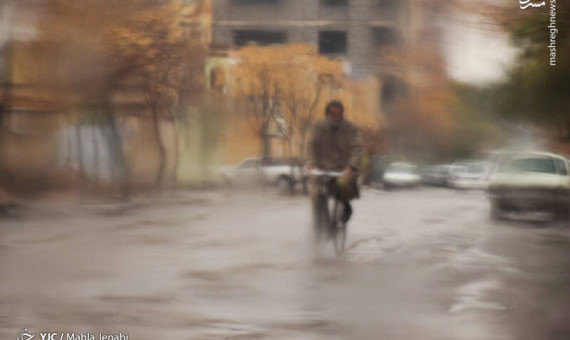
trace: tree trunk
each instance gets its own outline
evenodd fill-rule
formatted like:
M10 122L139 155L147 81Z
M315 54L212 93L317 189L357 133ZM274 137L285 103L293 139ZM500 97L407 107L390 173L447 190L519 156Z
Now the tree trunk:
M306 143L307 133L302 131L300 139L301 138L299 153L299 159L303 161L306 161Z
M94 125L93 127L92 125L92 138L94 157L94 170L93 168L94 180L95 184L98 184L100 179L99 177L100 173L100 165L99 150L97 134L99 130L99 126L98 125Z
M77 157L79 168L79 176L80 184L79 182L80 189L80 193L83 194L85 189L86 184L85 167L83 161L83 146L81 132L82 132L81 125L77 125L76 128L75 133L77 148Z
M201 132L200 137L200 146L199 150L200 154L200 159L202 176L201 180L205 182L209 181L210 176L209 171L209 166L211 163L211 155L212 149L210 144L211 140L211 126L210 128L211 121L209 120L212 118L208 116L208 112L203 110L199 111L200 122L199 124Z
M170 175L173 186L176 186L178 177L178 171L180 155L179 156L180 151L179 138L178 129L178 125L176 122L174 115L171 114L172 124L174 135L174 148L173 163L173 167L171 175Z
M113 164L113 169L116 169L118 173L118 179L120 187L120 194L123 199L128 199L131 192L129 177L129 169L127 164L123 146L123 140L117 128L116 118L110 104L104 114L104 117L107 123L108 128L106 131L107 138L109 142L109 152L110 152Z
M6 82L2 85L3 89L3 95L0 104L0 130L1 132L4 128L5 116L10 112L11 108L11 85L7 79Z
M73 157L72 152L73 148L73 141L70 129L68 128L72 125L68 122L66 126L66 155L66 159L64 165L64 169L69 170L71 169L72 157Z
M158 115L157 109L155 108L152 115L153 117L153 129L156 143L158 151L159 161L157 173L155 179L155 185L157 189L161 189L163 184L165 169L166 167L167 153L160 129L160 121Z
M3 91L3 95L1 99L0 106L0 174L2 177L5 169L4 162L4 146L5 142L4 137L5 121L7 114L11 111L12 107L12 84L11 67L10 63L11 59L10 50L10 44L8 43L5 48L4 55L5 65L5 77L3 85L2 83Z
M262 159L269 159L271 156L271 141L270 136L268 136L265 132L262 136Z
M301 169L300 170L301 179L303 194L306 195L309 193L308 182L307 178L304 177L304 169L307 161L306 158L306 143L307 133L308 132L304 131L301 134L301 138L299 154L300 163Z

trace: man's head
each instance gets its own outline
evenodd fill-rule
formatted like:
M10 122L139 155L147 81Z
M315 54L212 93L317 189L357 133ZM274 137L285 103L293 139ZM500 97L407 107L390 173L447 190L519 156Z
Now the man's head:
M328 103L325 110L325 115L328 122L334 125L338 125L344 118L344 107L340 101L335 100Z

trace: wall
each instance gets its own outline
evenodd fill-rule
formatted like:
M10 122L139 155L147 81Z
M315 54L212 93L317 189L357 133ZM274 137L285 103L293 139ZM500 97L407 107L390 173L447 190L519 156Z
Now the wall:
M356 78L365 78L378 72L380 66L377 61L377 53L373 43L372 29L376 27L393 27L400 31L403 39L410 40L413 34L412 29L408 24L410 17L409 13L411 7L418 7L408 5L408 1L398 0L400 10L396 13L389 11L384 11L376 5L376 0L348 0L348 6L321 6L319 0L288 1L283 0L279 6L257 5L244 5L238 6L232 5L232 0L218 0L214 2L213 37L213 44L217 46L233 46L232 31L237 30L281 30L286 32L290 43L301 42L318 45L318 31L323 30L346 30L348 37L348 50L346 56L351 63L353 71L352 76Z

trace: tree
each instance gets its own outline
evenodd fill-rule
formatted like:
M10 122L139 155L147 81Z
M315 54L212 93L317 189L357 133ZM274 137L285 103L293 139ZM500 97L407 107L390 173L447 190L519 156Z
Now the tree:
M142 60L140 73L145 85L145 96L146 102L151 111L154 135L159 155L159 161L155 184L158 188L162 187L165 176L165 170L167 162L167 153L161 131L161 121L168 120L173 124L175 134L178 128L177 123L191 99L199 94L203 94L204 80L201 76L203 72L205 56L205 46L200 42L199 37L195 32L183 32L180 26L175 24L180 21L181 8L166 6L149 12L143 11L133 20L133 24L123 28L124 43L128 46L138 46L134 50L133 59ZM174 169L177 169L178 155L178 138L175 138ZM148 47L145 41L153 42ZM199 12L193 12L192 16L197 16Z
M554 131L558 136L558 140L570 144L570 99L567 94L570 83L570 40L568 32L570 31L570 0L559 0L555 2L550 2L544 7L519 10L517 6L510 6L503 4L496 4L489 9L487 17L501 29L509 33L512 41L520 52L514 64L510 68L506 80L491 87L494 100L494 111L501 117L511 120L530 123L541 127L548 131Z
M136 88L142 85L144 98L150 112L159 159L155 183L157 187L161 187L165 176L166 150L160 129L162 120L170 120L174 125L194 94L203 88L202 69L205 53L200 38L188 28L183 28L181 23L197 18L203 9L203 3L199 2L188 11L187 6L172 4L157 6L143 0L127 0L119 2L108 0L47 0L46 10L40 24L42 34L41 39L50 46L53 73L51 77L54 89L63 106L70 107L77 104L97 105L109 132L111 150L126 188L128 169L121 136L118 131L118 116L113 97L127 85Z
M389 141L391 147L396 153L405 154L421 161L437 158L442 149L450 140L451 133L453 129L453 108L457 100L452 89L452 84L448 77L442 56L438 52L428 45L422 45L415 48L404 48L388 47L382 50L381 62L390 64L397 71L394 76L406 90L405 94L398 97L388 113L388 132L390 136Z
M267 47L253 46L245 47L236 52L234 57L239 61L235 76L237 80L235 96L242 99L248 120L261 142L261 157L270 157L270 141L272 126L289 145L289 153L293 156L304 157L306 139L310 128L316 119L317 114L324 104L323 92L335 82L341 81L342 72L340 63L318 55L315 48L304 44L295 44L286 46L271 46Z
M55 98L70 123L78 122L85 106L99 108L86 114L100 116L100 121L109 128L105 131L109 142L109 149L118 174L124 196L129 195L128 165L124 154L122 137L119 130L112 97L117 92L117 87L140 66L128 58L120 58L113 46L116 40L113 33L116 28L129 14L128 9L132 9L131 1L126 7L120 7L111 1L97 1L93 0L79 1L47 0L45 9L38 25L40 34L38 40L44 45L47 53L43 57L49 59L51 73L45 80L46 85L51 87Z

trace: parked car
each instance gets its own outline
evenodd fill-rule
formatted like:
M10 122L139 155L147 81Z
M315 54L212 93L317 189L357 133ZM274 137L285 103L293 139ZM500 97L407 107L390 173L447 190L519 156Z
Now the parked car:
M564 157L552 153L536 152L528 152L514 154L502 161L490 179L488 195L491 205L491 217L500 218L503 212L514 211L551 211L567 217L570 206L570 166Z
M416 186L421 183L421 178L417 171L417 167L411 164L407 163L391 163L386 169L383 176L383 182L385 190L390 190L394 188L401 187L412 187Z
M223 167L222 172L226 183L230 186L241 186L241 187L258 185L260 184L273 185L279 188L283 192L292 192L296 184L303 180L304 174L302 163L298 160L286 159L263 159L252 157L245 159L233 166Z
M426 167L422 171L422 183L427 185L438 186L447 186L448 182L449 173L451 169L451 165L435 165Z
M487 189L491 166L485 162L477 162L474 161L470 162L457 162L452 165L449 172L448 182L450 187L457 189L462 189L466 190L471 189L478 189L483 190Z
M386 166L386 160L384 155L377 154L370 157L369 169L367 174L368 178L367 180L373 184L376 183L382 183L383 174Z

